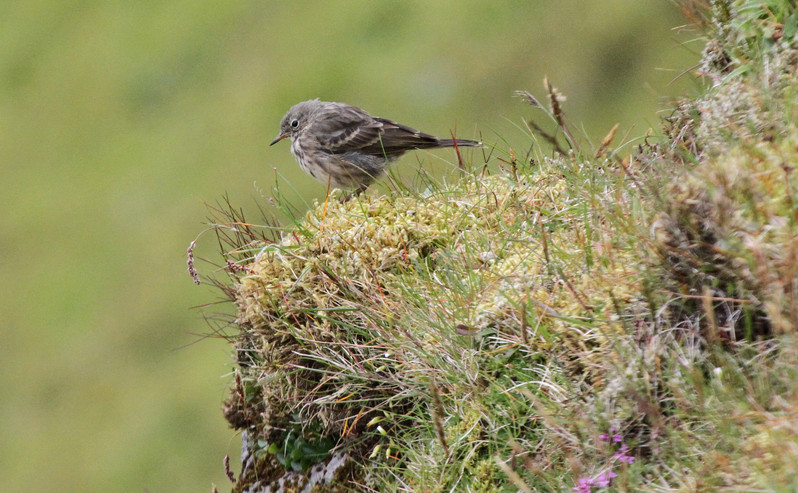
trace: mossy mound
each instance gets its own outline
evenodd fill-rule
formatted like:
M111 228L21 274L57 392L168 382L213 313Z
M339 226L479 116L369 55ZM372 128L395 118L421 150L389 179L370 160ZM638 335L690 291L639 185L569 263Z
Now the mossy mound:
M550 355L574 351L598 354L619 326L611 315L613 304L626 303L637 290L637 277L628 252L617 250L609 239L599 243L588 239L585 200L567 199L566 181L553 160L518 177L517 173L461 181L457 188L421 196L369 196L343 203L332 201L317 205L294 230L275 243L265 244L246 266L234 289L241 333L236 342L242 382L227 405L229 421L265 444L282 443L285 429L298 422L315 430L314 435L332 438L338 446L365 454L351 459L363 463L385 439L373 425L388 418L407 442L407 423L427 423L420 431L427 432L433 420L428 389L439 378L449 401L484 406L481 397L491 383L467 378L443 381L456 367L473 373L516 359L514 353L546 362ZM537 379L532 369L517 368L511 378ZM572 364L573 372L587 374L587 359ZM457 435L464 425L459 421L443 432ZM563 346L552 353L549 346L555 342ZM261 464L272 468L278 464L269 459Z

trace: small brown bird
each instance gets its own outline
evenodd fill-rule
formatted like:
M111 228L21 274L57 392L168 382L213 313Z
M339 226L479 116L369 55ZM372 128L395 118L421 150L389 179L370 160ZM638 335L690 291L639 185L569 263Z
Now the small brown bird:
M299 103L291 107L281 121L280 133L269 145L274 144L288 137L292 140L291 151L302 169L321 182L335 187L355 189L353 196L365 190L371 183L385 172L391 163L409 150L455 147L471 147L482 146L480 142L469 140L441 139L387 119L372 116L360 108L341 103L320 101L316 99Z

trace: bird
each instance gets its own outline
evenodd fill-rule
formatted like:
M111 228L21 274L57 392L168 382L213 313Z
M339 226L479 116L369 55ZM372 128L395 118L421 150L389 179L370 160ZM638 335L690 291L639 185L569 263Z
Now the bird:
M362 109L343 103L322 101L314 99L298 103L291 107L281 120L279 135L270 143L270 147L286 138L292 139L291 152L302 169L324 184L343 189L355 189L347 199L365 191L371 183L381 176L396 159L411 150L457 147L481 147L481 142L463 139L442 139L387 119L373 116Z

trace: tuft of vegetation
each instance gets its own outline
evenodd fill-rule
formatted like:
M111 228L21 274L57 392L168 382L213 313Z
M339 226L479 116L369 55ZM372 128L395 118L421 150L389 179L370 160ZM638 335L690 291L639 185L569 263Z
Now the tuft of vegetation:
M659 139L645 138L630 151L612 148L616 128L594 148L574 137L563 109L564 99L547 80L545 105L526 91L520 95L546 123L529 122L529 137L536 151L520 159L512 149L486 151L483 165L447 184L430 182L418 192L402 188L388 195L366 194L345 203L328 198L285 228L249 225L229 204L215 211L213 219L232 282L218 284L237 306L233 344L239 369L224 411L229 423L244 434L243 471L233 491L303 491L598 491L603 489L643 491L790 490L798 487L798 353L795 340L798 321L798 177L798 134L794 101L798 90L798 43L795 4L786 0L755 2L714 0L705 8L701 2L682 2L683 9L705 31L706 43L700 70L708 85L702 96L677 103ZM537 141L546 142L552 153L546 156Z

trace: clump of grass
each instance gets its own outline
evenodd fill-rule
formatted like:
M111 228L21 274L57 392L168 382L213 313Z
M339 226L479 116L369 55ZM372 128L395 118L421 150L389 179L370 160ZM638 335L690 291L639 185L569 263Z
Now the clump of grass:
M562 95L546 80L547 105L526 91L520 94L555 130L535 122L527 126L536 151L520 160L512 149L495 149L488 162L445 186L429 181L421 192L401 188L389 195L368 194L342 204L333 200L315 204L288 227L255 227L230 206L216 209L214 220L232 283L218 283L237 306L236 333L230 336L239 366L224 412L230 424L245 433L244 471L234 491L277 485L321 491L545 491L646 490L791 489L798 480L796 349L798 243L795 238L798 139L794 123L796 8L786 1L772 1L765 9L749 3L714 0L707 10L695 1L683 5L706 30L707 46L701 66L710 85L705 95L678 103L659 143L648 137L632 152L611 148L617 126L593 149L570 130ZM537 141L550 145L552 156L545 155Z
M713 298L710 321L721 331L720 337L752 337L773 331L792 332L798 319L796 293L796 222L795 188L798 184L793 170L796 159L796 110L794 101L798 95L798 52L795 7L787 2L774 2L766 9L747 3L713 1L713 17L708 22L711 50L705 51L703 70L712 85L705 95L694 101L682 101L669 127L671 159L686 155L677 150L688 150L689 161L695 165L681 171L669 187L663 213L654 224L659 253L667 260L669 276L678 282L678 289L696 300L694 308L704 302L699 299L707 294ZM721 64L710 61L712 57L726 60Z

